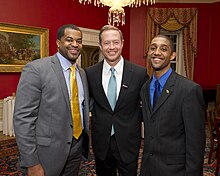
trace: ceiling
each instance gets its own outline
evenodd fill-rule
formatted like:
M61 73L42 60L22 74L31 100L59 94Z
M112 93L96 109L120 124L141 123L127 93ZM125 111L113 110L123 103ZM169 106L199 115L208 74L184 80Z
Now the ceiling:
M220 2L220 0L156 0L157 3L209 3Z

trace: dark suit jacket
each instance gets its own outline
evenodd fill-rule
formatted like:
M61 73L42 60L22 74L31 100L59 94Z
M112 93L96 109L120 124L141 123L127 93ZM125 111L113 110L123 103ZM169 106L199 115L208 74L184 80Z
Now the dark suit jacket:
M129 163L134 161L137 159L140 145L140 131L141 127L140 106L140 100L139 93L141 88L144 83L148 78L146 68L138 66L129 62L124 59L124 64L123 75L122 79L121 88L116 105L113 112L111 108L103 88L102 83L102 75L103 61L87 69L86 70L88 80L89 84L90 93L94 100L94 104L92 112L92 139L93 149L96 157L102 160L106 159L106 156L109 146L112 123L114 126L116 139L120 154L122 159L125 163Z
M202 170L204 153L205 143L204 114L204 104L202 91L199 85L181 76L174 72L172 72L165 85L153 112L151 108L150 99L149 86L150 80L146 82L141 91L141 97L143 104L143 118L145 127L144 140L144 153L142 163L141 176L202 176Z
M47 176L58 176L62 170L69 154L73 135L71 111L69 97L67 88L61 65L57 56L53 56L29 62L24 68L17 89L14 116L14 125L16 136L16 138L20 153L20 167L26 169L26 168L41 163L45 171ZM84 89L85 98L84 105L84 121L85 137L89 132L89 101L88 86L85 71L79 68L81 78ZM88 152L88 141L86 147ZM88 136L84 138L88 140Z

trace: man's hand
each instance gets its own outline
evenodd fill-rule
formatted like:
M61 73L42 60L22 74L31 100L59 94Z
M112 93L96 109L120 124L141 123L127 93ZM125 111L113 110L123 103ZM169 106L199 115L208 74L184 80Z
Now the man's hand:
M45 176L43 167L39 164L38 165L32 166L28 168L28 170L27 175L30 176Z

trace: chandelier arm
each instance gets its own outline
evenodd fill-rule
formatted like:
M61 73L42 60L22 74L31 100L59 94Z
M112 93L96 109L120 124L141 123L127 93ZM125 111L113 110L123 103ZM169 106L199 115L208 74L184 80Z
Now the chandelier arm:
M132 7L139 7L143 4L144 5L148 5L150 2L151 6L153 4L155 4L155 0L93 0L93 5L96 6L109 6L110 8L108 14L108 24L110 24L114 26L115 24L118 26L120 25L118 24L125 25L125 12L123 8L123 7L127 6ZM86 4L91 4L92 2L92 0L79 0L80 3L85 5Z

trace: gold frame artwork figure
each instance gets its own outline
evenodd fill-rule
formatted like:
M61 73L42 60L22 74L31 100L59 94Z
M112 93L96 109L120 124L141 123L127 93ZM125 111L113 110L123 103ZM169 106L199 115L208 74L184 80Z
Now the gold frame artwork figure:
M0 72L21 72L25 64L36 59L37 59L48 56L49 52L49 29L45 28L27 26L12 24L4 23L0 23Z

